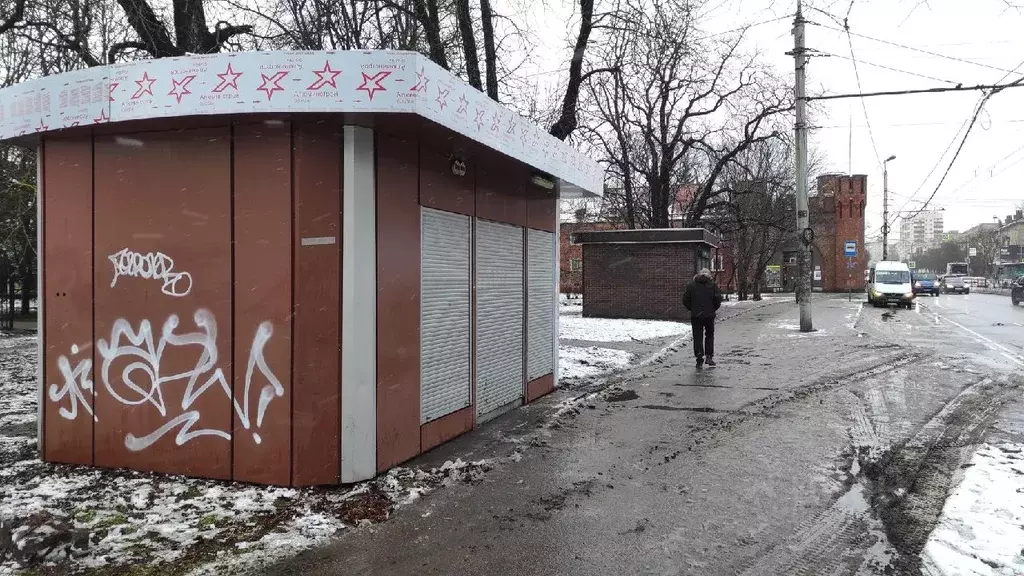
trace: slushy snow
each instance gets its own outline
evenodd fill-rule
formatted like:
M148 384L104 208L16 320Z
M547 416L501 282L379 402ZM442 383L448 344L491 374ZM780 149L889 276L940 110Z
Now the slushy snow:
M922 553L922 573L928 576L996 576L1024 574L1024 452L1024 444L1004 444L999 446L985 445L974 454L968 467L962 472L962 479L946 502L939 523L931 533Z

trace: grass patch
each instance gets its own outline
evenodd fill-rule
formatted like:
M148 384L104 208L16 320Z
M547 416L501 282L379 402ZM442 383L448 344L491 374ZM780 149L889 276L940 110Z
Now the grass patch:
M199 521L197 526L200 531L211 529L216 527L221 518L215 514L212 514L202 517Z
M97 530L104 530L129 523L127 517L121 513L117 513L100 520L93 528Z

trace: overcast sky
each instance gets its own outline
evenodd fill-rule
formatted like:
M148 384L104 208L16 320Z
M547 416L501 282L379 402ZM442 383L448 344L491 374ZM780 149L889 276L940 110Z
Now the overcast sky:
M849 20L854 55L859 63L860 89L857 82L846 32L826 14L805 7L805 17L822 26L808 25L806 46L834 56L812 58L809 69L808 92L836 94L1006 82L1024 77L1024 11L1009 10L1003 0L931 0L926 4L913 0L854 0ZM931 197L959 142L958 136L982 95L976 92L929 95L912 95L818 102L811 145L827 160L826 170L869 175L868 241L880 236L882 205L882 169L879 161L896 154L889 166L890 213L918 209ZM1009 214L1024 198L1021 185L1024 175L1024 87L1001 92L991 98L944 183L928 207L945 208L946 230L959 230ZM565 22L571 13L572 0L555 1L536 14L530 26L538 31L538 47L524 73L535 74L542 84L554 82L567 57ZM711 32L727 31L747 24L757 24L794 13L796 0L711 0L704 28ZM747 49L758 50L788 78L792 78L793 60L784 53L792 48L792 18L752 26L746 37ZM842 22L851 0L818 0L804 3L826 11ZM863 38L864 35L908 48ZM893 219L894 240L900 224Z

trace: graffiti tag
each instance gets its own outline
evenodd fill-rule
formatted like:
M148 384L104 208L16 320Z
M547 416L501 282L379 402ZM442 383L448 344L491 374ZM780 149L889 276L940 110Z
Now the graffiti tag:
M142 451L175 429L175 444L181 446L198 437L209 436L231 439L231 431L199 426L202 415L196 404L207 393L223 393L232 403L233 409L243 427L253 431L254 442L261 443L262 439L257 430L262 426L266 410L273 398L284 396L284 387L269 367L264 357L264 349L274 333L272 323L264 321L258 326L251 344L241 399L236 398L222 369L218 367L217 324L210 310L198 309L193 316L196 331L179 333L179 318L174 313L168 317L156 339L149 320L143 320L135 327L125 319L118 319L112 327L109 340L99 339L96 345L101 358L100 381L108 394L125 406L152 405L163 420L157 428L142 436L126 434L125 445L130 451ZM59 403L67 399L68 404L60 408L59 415L70 420L77 418L79 405L97 421L87 397L96 395L96 386L87 378L93 361L83 358L72 368L70 359L62 355L57 360L64 386L53 384L49 387L49 400ZM166 352L176 348L197 348L195 365L186 371L166 373L162 365ZM169 410L164 395L166 386L183 384L181 413L168 419ZM252 417L250 395L256 374L265 380L256 403L255 422ZM119 374L110 375L115 362L123 366ZM72 346L72 355L78 354L78 346Z
M190 293L192 286L192 276L187 272L177 272L173 270L174 262L172 258L160 252L142 254L125 248L107 257L114 266L114 275L110 285L111 289L116 286L118 278L122 276L158 280L163 282L161 290L165 294L176 297L183 297Z

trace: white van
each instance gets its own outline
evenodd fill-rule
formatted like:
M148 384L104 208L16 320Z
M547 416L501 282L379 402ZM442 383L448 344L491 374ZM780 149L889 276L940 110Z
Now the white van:
M879 306L894 304L912 309L914 297L911 273L910 269L906 263L900 262L883 261L877 263L870 268L868 286L868 303Z

